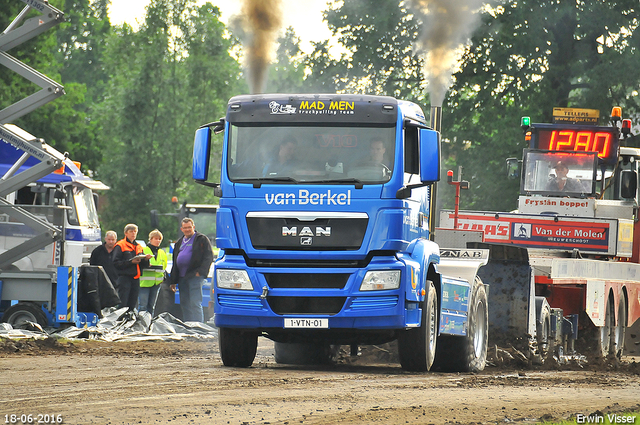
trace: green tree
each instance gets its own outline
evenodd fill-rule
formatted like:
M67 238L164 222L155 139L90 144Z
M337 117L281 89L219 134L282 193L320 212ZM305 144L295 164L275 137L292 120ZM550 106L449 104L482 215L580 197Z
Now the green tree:
M110 0L64 0L65 22L57 27L58 50L57 59L61 67L62 83L73 82L84 84L87 88L87 95L83 105L86 109L101 101L108 77L102 65L102 59L104 48L104 39L111 33L111 26L107 11Z
M304 72L305 72L302 52L300 48L300 39L296 35L292 27L289 27L283 36L278 39L278 47L276 56L277 62L270 67L266 91L268 93L302 93L308 90L304 80Z
M103 217L108 228L120 229L128 222L134 222L141 226L141 236L149 227L149 210L171 211L170 200L172 195L191 202L214 202L212 190L195 184L190 177L193 135L198 126L224 115L228 98L235 94L240 72L239 64L229 56L232 41L224 37L226 27L219 21L220 11L209 3L197 8L194 0L153 0L148 7L145 21L137 32L127 25L115 27L115 34L106 40L105 67L111 77L108 88L109 95L99 107L106 124L102 135L110 150L99 170L100 177L113 188L108 196L108 206ZM221 156L219 140L212 159L212 170L218 170Z
M325 89L333 85L337 91L364 92L371 94L382 94L421 102L426 98L423 89L422 59L411 49L420 31L416 21L400 0L390 0L382 2L374 0L356 0L345 2L333 0L325 14L325 19L330 29L347 52L342 54L340 58L331 58L328 41L315 44L315 50L305 59L311 70L308 79L320 89Z

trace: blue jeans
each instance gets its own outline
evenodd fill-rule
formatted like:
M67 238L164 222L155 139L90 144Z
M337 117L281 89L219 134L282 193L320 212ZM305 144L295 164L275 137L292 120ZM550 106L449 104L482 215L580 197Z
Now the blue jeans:
M178 285L180 300L180 304L182 308L183 316L183 321L192 321L203 322L204 318L202 304L203 299L202 288L205 278L196 276L197 277L183 278L179 278Z
M153 317L155 305L160 285L155 285L152 287L140 287L139 293L138 298L139 296L139 311L148 311Z

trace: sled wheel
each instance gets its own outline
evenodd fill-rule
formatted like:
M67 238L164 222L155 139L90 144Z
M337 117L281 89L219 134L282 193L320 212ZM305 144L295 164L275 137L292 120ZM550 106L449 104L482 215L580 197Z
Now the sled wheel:
M435 357L438 328L438 320L437 297L435 288L432 281L426 281L426 292L425 299L422 304L422 309L421 326L418 328L413 328L400 332L398 339L398 351L402 368L408 371L415 371L422 372L430 370Z
M250 367L255 359L257 348L257 333L230 328L219 328L219 345L222 361L225 366L236 367Z

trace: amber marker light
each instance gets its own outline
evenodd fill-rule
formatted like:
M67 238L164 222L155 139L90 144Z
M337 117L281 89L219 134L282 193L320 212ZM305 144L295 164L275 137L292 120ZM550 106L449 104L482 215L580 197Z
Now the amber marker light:
M621 120L622 114L621 107L615 106L617 107L613 107L611 113L611 120L615 122Z

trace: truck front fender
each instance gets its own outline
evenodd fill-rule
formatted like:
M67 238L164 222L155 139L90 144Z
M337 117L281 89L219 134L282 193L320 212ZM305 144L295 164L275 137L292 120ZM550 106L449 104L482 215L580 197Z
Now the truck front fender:
M401 254L397 257L407 265L407 276L404 280L405 284L405 294L406 300L411 301L419 302L424 299L423 290L425 290L425 283L428 278L429 269L431 264L437 264L440 260L438 245L426 239L417 239L410 243L406 254ZM437 287L439 282L434 281Z

